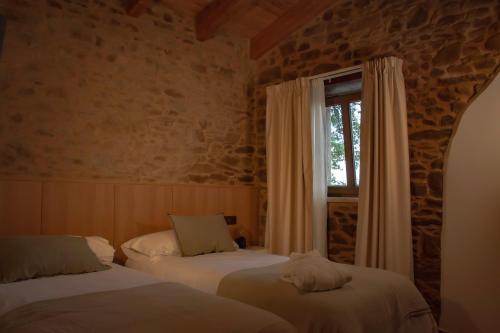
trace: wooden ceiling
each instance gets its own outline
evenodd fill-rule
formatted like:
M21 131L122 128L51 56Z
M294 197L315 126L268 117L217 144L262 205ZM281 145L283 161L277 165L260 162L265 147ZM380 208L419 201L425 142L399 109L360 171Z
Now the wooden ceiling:
M192 15L195 19L197 39L202 41L207 40L222 32L250 39L250 55L253 60L258 58L331 5L333 0L161 0L185 15ZM145 9L154 4L151 0L130 0L127 7L127 12L133 16L139 16Z
M221 31L235 34L242 37L249 38L253 37L260 31L262 27L268 26L288 9L300 0L260 0L258 1L240 1L241 4L245 7L245 11L240 13L237 17L232 18L222 27ZM174 8L188 15L195 16L209 5L220 7L224 3L236 3L237 1L189 0L184 1L174 0L162 0Z

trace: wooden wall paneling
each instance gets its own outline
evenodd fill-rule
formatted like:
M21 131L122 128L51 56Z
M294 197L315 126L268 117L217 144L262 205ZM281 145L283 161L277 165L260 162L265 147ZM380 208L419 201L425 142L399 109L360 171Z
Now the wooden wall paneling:
M114 193L113 184L105 184L77 182L47 182L43 184L42 219L42 234L69 234L86 236L91 235L103 236L113 243L114 226Z
M189 185L185 186L180 185L176 186L173 186L172 190L173 194L172 209L172 214L185 215L201 215L222 213L222 205L219 196L219 187L213 186L193 186Z
M41 213L42 191L42 186L41 182L25 181L10 181L0 181L0 235L40 234L41 230Z
M236 237L241 235L247 237L250 243L257 241L258 224L257 217L257 193L253 187L225 186L173 186L173 198L172 213L182 215L196 215L215 214L222 213L226 215L233 215L237 216L237 224L229 227L232 236Z
M229 226L233 237L244 236L247 240L247 245L255 244L258 240L258 211L257 192L255 188L251 187L224 187L219 189L219 196L221 200L222 212L226 215L232 215L237 216L237 221L236 225Z
M168 213L183 215L201 215L222 213L226 215L233 215L237 217L237 225L228 226L233 237L245 236L249 244L256 243L258 236L257 191L254 187L234 186L177 185L79 182L75 181L35 181L1 180L0 185L0 235L19 234L54 234L97 235L107 238L115 247L119 261L124 258L119 246L124 242L136 236L170 228Z
M175 186L173 189L173 202L172 213L180 215L204 215L224 213L224 206L222 202L220 187L214 186L190 186ZM237 235L234 227L230 226L229 229L233 238Z
M137 236L171 228L168 214L171 210L172 204L172 187L159 185L131 184L119 184L115 186L115 237L114 246L121 256L121 244L128 240Z

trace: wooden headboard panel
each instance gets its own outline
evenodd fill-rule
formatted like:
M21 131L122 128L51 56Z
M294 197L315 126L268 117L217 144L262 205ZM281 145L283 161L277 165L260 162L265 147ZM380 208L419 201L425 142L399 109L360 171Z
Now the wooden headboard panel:
M59 182L49 182L43 184L42 201L42 234L67 234L87 236L94 235L103 237L113 242L114 238L113 226L114 212L114 189L112 184L81 183Z
M42 220L41 216L42 212L42 184L39 182L23 181L0 181L0 235L41 234Z
M117 250L118 259L124 259L119 247L122 243L136 236L170 228L168 213L183 215L198 215L222 213L237 216L237 224L229 227L233 237L245 236L250 244L257 242L258 234L258 196L255 187L246 186L171 185L153 184L81 182L71 181L34 181L0 180L0 235L25 234L57 234L96 235L104 237L111 241Z
M117 257L124 259L120 246L126 241L139 235L150 233L171 228L167 213L171 210L172 196L172 191L170 186L154 185L128 184L122 184L115 187L115 216L114 231L115 237L114 242L114 246L117 251Z
M172 228L167 213L182 215L201 215L222 213L226 215L233 215L237 217L237 224L228 228L234 238L241 235L246 237L250 243L256 242L258 237L257 204L257 193L254 187L234 186L176 185L162 185L125 184L115 186L115 239L114 244L119 257L123 256L119 247L124 242L139 235Z

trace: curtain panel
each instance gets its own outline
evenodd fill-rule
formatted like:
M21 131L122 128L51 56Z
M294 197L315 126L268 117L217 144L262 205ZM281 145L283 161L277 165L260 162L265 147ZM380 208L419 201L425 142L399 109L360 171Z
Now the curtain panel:
M266 88L267 90L266 129L266 139L268 202L265 245L273 254L288 255L292 252L303 252L311 250L313 246L312 241L312 148L310 105L310 80L302 78Z
M272 253L288 255L292 252L303 252L317 249L322 255L327 256L327 137L328 130L325 108L324 83L321 79L313 80L303 78L287 82L267 88L266 134L268 202L265 245Z
M369 61L363 67L361 137L360 178L355 263L359 265L380 268L400 273L413 280L413 264L411 226L410 179L409 168L409 149L408 144L406 98L404 80L402 69L402 60L392 57Z
M311 81L311 100L310 104L311 120L312 142L312 171L313 181L312 191L313 215L313 248L319 251L324 257L328 257L327 227L328 213L328 179L327 175L330 167L330 159L329 155L330 149L330 125L325 104L325 92L324 79L320 78Z

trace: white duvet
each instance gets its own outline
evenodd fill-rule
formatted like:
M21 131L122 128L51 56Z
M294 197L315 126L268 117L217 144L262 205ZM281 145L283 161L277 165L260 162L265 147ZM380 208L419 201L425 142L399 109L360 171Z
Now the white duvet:
M232 252L214 253L190 257L168 256L160 256L153 259L136 260L128 259L126 263L127 267L133 268L150 274L165 281L181 283L202 291L213 294L216 294L219 283L226 275L239 270L268 266L274 264L286 262L289 258L287 257L246 250L240 250Z
M112 263L112 268L108 270L99 272L73 275L64 275L40 278L28 280L5 284L0 284L0 316L7 312L23 305L43 300L54 299L90 293L130 288L151 284L163 282L147 274L118 265Z

